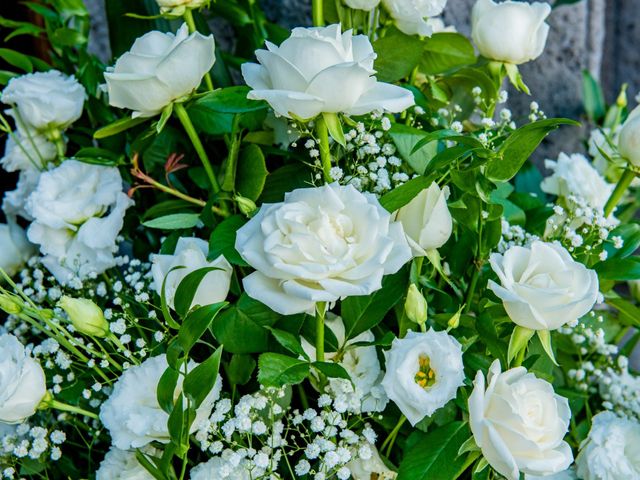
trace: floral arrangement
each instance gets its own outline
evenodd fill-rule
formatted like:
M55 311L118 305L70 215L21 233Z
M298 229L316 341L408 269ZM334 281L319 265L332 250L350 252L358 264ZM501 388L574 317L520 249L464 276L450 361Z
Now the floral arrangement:
M447 0L312 0L314 26L286 30L269 22L253 0L157 0L150 11L116 18L130 27L110 66L87 52L88 14L80 0L47 0L26 4L43 22L29 23L0 19L11 35L48 40L48 61L4 48L0 54L17 72L0 71L4 109L0 124L7 141L1 167L19 175L16 189L5 193L2 206L8 223L0 225L0 380L0 478L190 480L308 479L371 480L537 479L640 480L640 379L629 360L640 337L640 280L637 175L640 164L640 109L630 110L624 88L614 106L606 106L595 80L585 75L586 108L593 130L588 141L589 156L566 151L547 163L545 179L530 159L544 138L559 127L572 128L574 120L547 118L535 101L522 117L506 108L508 82L523 96L530 93L517 67L542 55L548 34L549 4L480 0L473 6L471 41L440 20ZM208 20L223 21L237 41L215 42Z

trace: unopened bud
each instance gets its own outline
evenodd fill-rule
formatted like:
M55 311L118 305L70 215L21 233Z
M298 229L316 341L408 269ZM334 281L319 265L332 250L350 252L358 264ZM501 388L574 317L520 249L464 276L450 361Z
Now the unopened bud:
M628 105L628 101L626 92L628 85L629 84L623 84L620 92L616 100L616 104L619 108L623 108L627 106Z
M22 310L22 305L16 301L13 297L7 294L0 294L0 309L9 314L19 314Z
M240 209L241 213L249 217L257 210L257 206L251 199L238 195L233 198L237 203L239 209Z
M461 310L459 310L449 319L448 324L448 329L454 329L458 327L460 323L461 314Z
M415 284L411 284L408 290L405 305L405 311L408 318L413 322L422 325L426 323L428 314L427 309L428 305L426 300Z
M79 332L88 335L98 337L105 337L109 332L109 325L105 318L101 309L93 301L86 299L78 299L66 296L63 296L58 304L67 314L75 329Z

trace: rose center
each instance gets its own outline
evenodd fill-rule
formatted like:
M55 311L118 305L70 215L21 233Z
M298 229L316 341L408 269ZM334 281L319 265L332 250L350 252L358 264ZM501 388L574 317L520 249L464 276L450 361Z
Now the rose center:
M430 358L425 355L419 355L419 369L414 378L416 383L425 390L428 389L435 384L436 380L436 376L435 371L431 368L430 363Z

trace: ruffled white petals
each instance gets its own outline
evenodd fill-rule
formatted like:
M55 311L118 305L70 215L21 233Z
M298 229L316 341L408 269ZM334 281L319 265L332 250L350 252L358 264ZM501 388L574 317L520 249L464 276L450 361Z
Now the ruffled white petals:
M494 469L509 480L518 480L521 474L546 476L564 471L571 465L573 458L571 448L563 439L568 429L571 416L571 412L566 398L556 395L551 384L530 374L521 366L502 373L499 360L495 360L489 370L486 385L483 373L477 372L473 391L468 400L470 426L476 443L480 448L485 458Z
M242 257L258 271L243 279L247 293L281 314L289 314L312 311L316 302L333 302L348 296L367 295L380 288L383 275L397 272L410 258L410 250L400 224L392 221L391 215L382 208L374 196L362 194L352 187L333 184L322 187L296 190L287 194L284 202L277 204L265 204L253 218L237 232L236 248Z
M322 113L343 113L359 115L377 111L401 112L414 104L413 95L408 90L375 81L373 66L376 55L368 38L362 35L353 36L351 30L341 33L339 24L326 27L295 28L290 37L279 46L266 42L267 50L258 50L256 54L259 64L246 64L241 67L246 82L252 89L247 98L267 101L277 115L292 118L310 119Z
M595 303L599 293L599 284L596 272L573 260L569 252L560 245L536 241L529 247L512 247L503 254L492 254L490 258L491 267L498 276L500 284L490 280L489 287L503 302L504 307L512 321L520 326L535 330L555 330L570 322L577 320L589 312Z

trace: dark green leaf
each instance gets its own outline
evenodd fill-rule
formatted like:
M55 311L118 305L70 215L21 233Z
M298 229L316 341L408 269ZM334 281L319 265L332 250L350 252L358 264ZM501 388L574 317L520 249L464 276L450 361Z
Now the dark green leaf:
M279 344L291 352L308 360L309 358L302 346L299 336L294 335L289 332L270 327L266 327L272 334Z
M390 28L384 37L380 38L372 44L377 55L374 67L377 72L377 76L380 81L387 82L395 82L404 78L409 77L412 72L422 57L424 49L424 43L419 37L407 35L394 28ZM397 53L402 51L402 55Z
M425 51L420 66L421 71L425 73L434 75L446 72L452 69L474 64L476 61L475 51L472 44L467 38L460 34L452 32L443 32L434 34L425 41Z
M174 302L174 308L177 314L182 318L186 316L190 309L194 298L201 283L205 276L214 271L222 270L220 268L214 267L204 267L191 272L184 277L179 284L176 290Z
M236 175L236 188L239 194L254 201L258 199L264 188L268 173L265 158L260 147L254 144L250 144L242 149L239 156Z
M248 266L248 264L243 260L235 249L236 233L238 229L246 223L246 219L239 215L233 215L220 223L212 233L209 242L209 248L208 259L213 260L222 255L232 264L242 266Z
M251 100L247 98L250 88L245 86L235 86L216 90L208 93L198 98L194 103L195 106L206 108L212 112L225 113L241 113L259 110L267 108L267 104L262 101Z
M275 353L264 353L259 357L258 366L259 367L258 380L262 385L267 386L280 387L286 385L292 385L300 383L305 380L309 373L310 365L307 361Z
M228 305L225 301L218 303L198 308L190 313L185 319L178 333L178 341L185 352L189 352L190 350L200 338L220 311Z
M183 390L185 394L192 402L193 408L198 408L213 389L215 385L218 375L223 347L220 345L208 359L189 372L185 378L183 386Z

